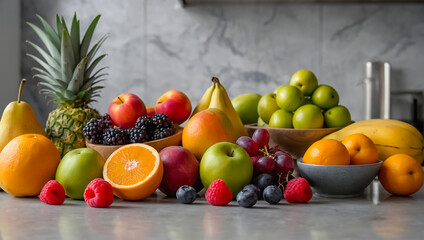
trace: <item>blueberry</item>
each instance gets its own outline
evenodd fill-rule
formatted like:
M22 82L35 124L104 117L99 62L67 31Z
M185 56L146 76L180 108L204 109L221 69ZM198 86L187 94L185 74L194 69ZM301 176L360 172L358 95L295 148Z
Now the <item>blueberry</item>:
M189 204L193 203L196 198L196 190L192 187L187 185L183 185L177 190L176 195L177 200L181 203L185 204Z
M242 190L248 190L253 192L256 193L256 194L258 198L258 200L261 196L261 192L259 188L259 187L253 184L248 184L250 185L246 185Z
M266 187L273 184L273 176L269 174L265 173L264 173L255 177L255 179L253 181L254 184L258 186L261 191L262 193Z
M249 208L255 205L258 199L258 197L256 193L250 190L244 189L237 194L237 198L236 199L240 206L247 208Z
M282 199L283 195L282 191L278 186L274 185L270 185L265 188L263 192L263 199L266 201L271 204L276 204Z

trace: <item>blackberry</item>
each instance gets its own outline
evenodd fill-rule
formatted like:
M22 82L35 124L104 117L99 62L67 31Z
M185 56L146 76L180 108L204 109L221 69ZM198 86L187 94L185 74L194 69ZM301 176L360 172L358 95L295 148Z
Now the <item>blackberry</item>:
M87 139L92 143L97 144L102 144L103 140L103 134L104 130L112 127L112 123L106 119L102 118L98 119L94 118L92 118L86 125L83 129L84 134Z
M175 129L173 125L169 126L171 127L166 128L162 128L156 129L152 132L151 136L151 140L155 140L164 138L170 136L175 133Z
M110 129L106 129L103 134L103 144L106 145L123 145L129 143L129 138L128 131L118 128L108 128Z
M128 129L129 139L131 143L141 143L145 142L149 140L149 136L147 132L144 128L139 128L135 127L135 128Z
M159 114L155 114L152 118L152 123L154 127L154 129L167 128L168 128L172 126L172 122L168 116L166 114L162 113L157 113Z
M146 115L146 116L139 117L136 122L135 127L135 128L147 130L145 131L151 131L153 126L153 122L151 117Z

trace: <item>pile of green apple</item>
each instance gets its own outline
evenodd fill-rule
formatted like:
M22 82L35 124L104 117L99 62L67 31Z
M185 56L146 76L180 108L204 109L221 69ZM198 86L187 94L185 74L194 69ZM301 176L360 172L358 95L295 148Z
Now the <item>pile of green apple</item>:
M257 117L257 125L263 127L288 128L303 129L342 127L349 125L351 122L351 116L349 110L344 106L339 104L339 96L336 90L331 86L323 84L318 85L318 81L314 73L308 70L299 70L292 77L289 85L282 85L275 89L273 93L268 93L261 97L259 94L244 94L237 97L232 101L244 124L254 123L252 118ZM246 109L250 109L250 113L248 114Z

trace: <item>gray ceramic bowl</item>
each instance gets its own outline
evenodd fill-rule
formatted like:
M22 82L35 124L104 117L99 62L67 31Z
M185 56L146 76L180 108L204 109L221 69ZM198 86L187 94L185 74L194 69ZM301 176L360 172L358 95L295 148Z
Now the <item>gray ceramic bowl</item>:
M379 171L382 161L373 164L359 165L323 165L307 164L302 162L302 157L297 162L300 174L309 182L314 191L323 197L329 197L340 198L355 197L361 195L366 187L370 184L377 175Z

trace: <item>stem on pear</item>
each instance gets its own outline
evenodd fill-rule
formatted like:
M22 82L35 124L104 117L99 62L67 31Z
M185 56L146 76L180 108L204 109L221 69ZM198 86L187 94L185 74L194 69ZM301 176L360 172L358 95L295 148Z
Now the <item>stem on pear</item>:
M24 77L21 81L18 94L18 101L16 102L20 103L21 99L21 95L23 87L24 83L25 85L26 80Z
M120 97L117 97L120 102L123 103L124 103Z

